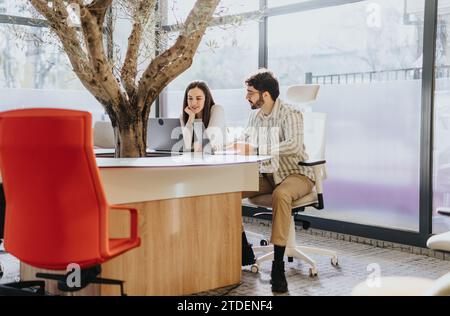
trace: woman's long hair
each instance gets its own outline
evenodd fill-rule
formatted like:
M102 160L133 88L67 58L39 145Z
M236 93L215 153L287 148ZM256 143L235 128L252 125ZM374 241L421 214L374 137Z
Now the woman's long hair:
M211 94L210 90L205 82L201 81L192 81L187 87L185 91L183 103L183 120L185 125L189 118L188 114L185 111L185 109L188 105L188 93L191 89L198 88L202 90L204 94L205 98L204 105L202 112L202 121L206 129L209 124L211 112L211 108L215 103Z

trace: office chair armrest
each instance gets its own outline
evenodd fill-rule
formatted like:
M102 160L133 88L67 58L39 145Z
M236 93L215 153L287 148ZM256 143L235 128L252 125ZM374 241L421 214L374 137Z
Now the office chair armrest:
M450 216L450 208L446 207L440 207L442 208L438 208L437 213L441 215L448 216Z
M327 162L324 160L320 160L318 161L307 161L299 162L298 164L301 166L314 166L323 165Z
M138 216L137 211L135 208L131 208L123 206L115 205L111 205L110 208L112 210L126 210L130 212L130 238L134 240L138 239Z
M316 191L319 195L323 193L322 181L327 178L326 177L326 172L325 168L326 160L312 160L310 161L305 161L297 163L301 166L303 166L312 167L315 177L315 183Z

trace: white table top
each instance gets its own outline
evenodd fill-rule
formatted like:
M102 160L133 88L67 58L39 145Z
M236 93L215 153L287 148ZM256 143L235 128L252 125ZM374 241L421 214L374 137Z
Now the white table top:
M203 155L199 153L187 153L182 155L164 157L128 158L96 158L108 202L114 204L122 204L156 200L175 199L188 197L246 191L257 191L259 186L259 162L272 158L268 156L211 155Z
M187 154L164 157L131 158L96 158L98 168L119 168L123 167L130 168L136 167L137 168L153 168L176 167L208 166L253 163L269 160L271 156L253 156L231 155L212 155L185 153Z
M187 154L164 157L131 158L103 158L99 157L95 159L99 168L162 168L185 167L208 166L214 166L238 164L252 163L265 161L270 159L270 156L254 156L232 155L206 155L190 153L185 153ZM1 173L0 174L0 183L2 182Z

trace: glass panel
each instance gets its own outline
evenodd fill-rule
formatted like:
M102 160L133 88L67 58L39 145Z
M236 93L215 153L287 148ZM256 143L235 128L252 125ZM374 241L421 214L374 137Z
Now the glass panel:
M328 113L326 154L328 176L324 184L326 211L307 211L308 215L376 226L415 231L419 230L419 182L421 81L423 18L424 0L416 1L418 12L408 15L405 0L365 1L269 18L268 35L269 68L277 74L284 91L288 85L311 83L316 83L321 85L316 103L312 105L312 110ZM304 32L297 32L295 37L285 30L308 30Z
M221 1L218 7L218 11L220 10L221 14L223 15L238 14L240 13L254 11L259 9L259 0L244 0L246 1L238 0L221 0Z
M33 27L28 27L16 25L0 24L0 111L24 107L51 107L81 109L90 111L93 115L93 120L101 120L104 116L104 111L98 102L82 85L72 70L66 54L57 45L49 44L51 38L47 28ZM44 39L42 43L39 39Z
M440 233L450 231L450 217L441 215L439 212L445 211L450 212L450 43L448 39L450 38L450 0L439 0L437 33L435 74L436 76L435 89L434 120L433 177L433 233Z
M259 0L248 0L244 1L240 0L221 0L216 10L216 15L222 16L242 13L245 12L255 11L259 9ZM190 11L193 7L195 0L168 0L168 24L174 24L178 22L182 22L187 16Z
M9 16L32 17L37 17L37 13L32 9L32 5L30 4L28 0L0 0L0 14L11 15Z
M163 95L164 100L161 115L167 117L179 117L182 110L182 104L184 91L189 82L196 80L204 80L212 90L212 93L216 103L221 105L225 108L227 126L245 126L250 109L245 99L244 81L247 75L258 68L258 24L254 22L248 22L239 27L234 26L229 28L217 27L208 29L197 52L192 66L169 85L167 91Z
M268 7L277 7L292 4L303 2L307 2L316 1L318 0L268 0Z
M14 25L0 24L0 87L13 88L56 89L83 89L82 85L71 69L67 56L58 45L50 44L50 36L48 28L18 26Z

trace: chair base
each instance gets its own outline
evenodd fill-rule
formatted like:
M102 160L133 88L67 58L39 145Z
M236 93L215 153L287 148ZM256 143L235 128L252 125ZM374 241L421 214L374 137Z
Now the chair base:
M327 256L331 258L331 264L336 267L339 263L338 260L338 256L335 251L313 247L297 246L295 242L295 226L294 215L292 217L289 234L285 252L285 256L287 256L289 262L292 262L294 258L307 262L310 266L309 273L312 278L318 275L317 267L316 262L307 255L311 254L315 254L320 255ZM268 246L254 246L253 249L254 253L261 252L265 254L256 258L256 263L251 267L252 272L256 273L259 271L259 267L264 261L273 260L274 256L274 249L272 244Z
M245 231L245 235L246 234L248 238L256 239L260 240L260 246L267 246L269 244L269 240L265 239L265 237L261 234L249 231Z
M101 266L97 265L90 268L82 269L80 277L81 278L79 286L69 286L67 282L68 275L53 274L43 273L36 273L36 277L46 279L58 281L58 290L65 292L73 292L78 291L84 288L90 284L98 284L119 285L120 289L121 296L127 296L124 292L124 281L111 279L101 278L97 277L101 272Z
M45 281L22 281L21 282L2 284L0 284L0 296L45 296Z

